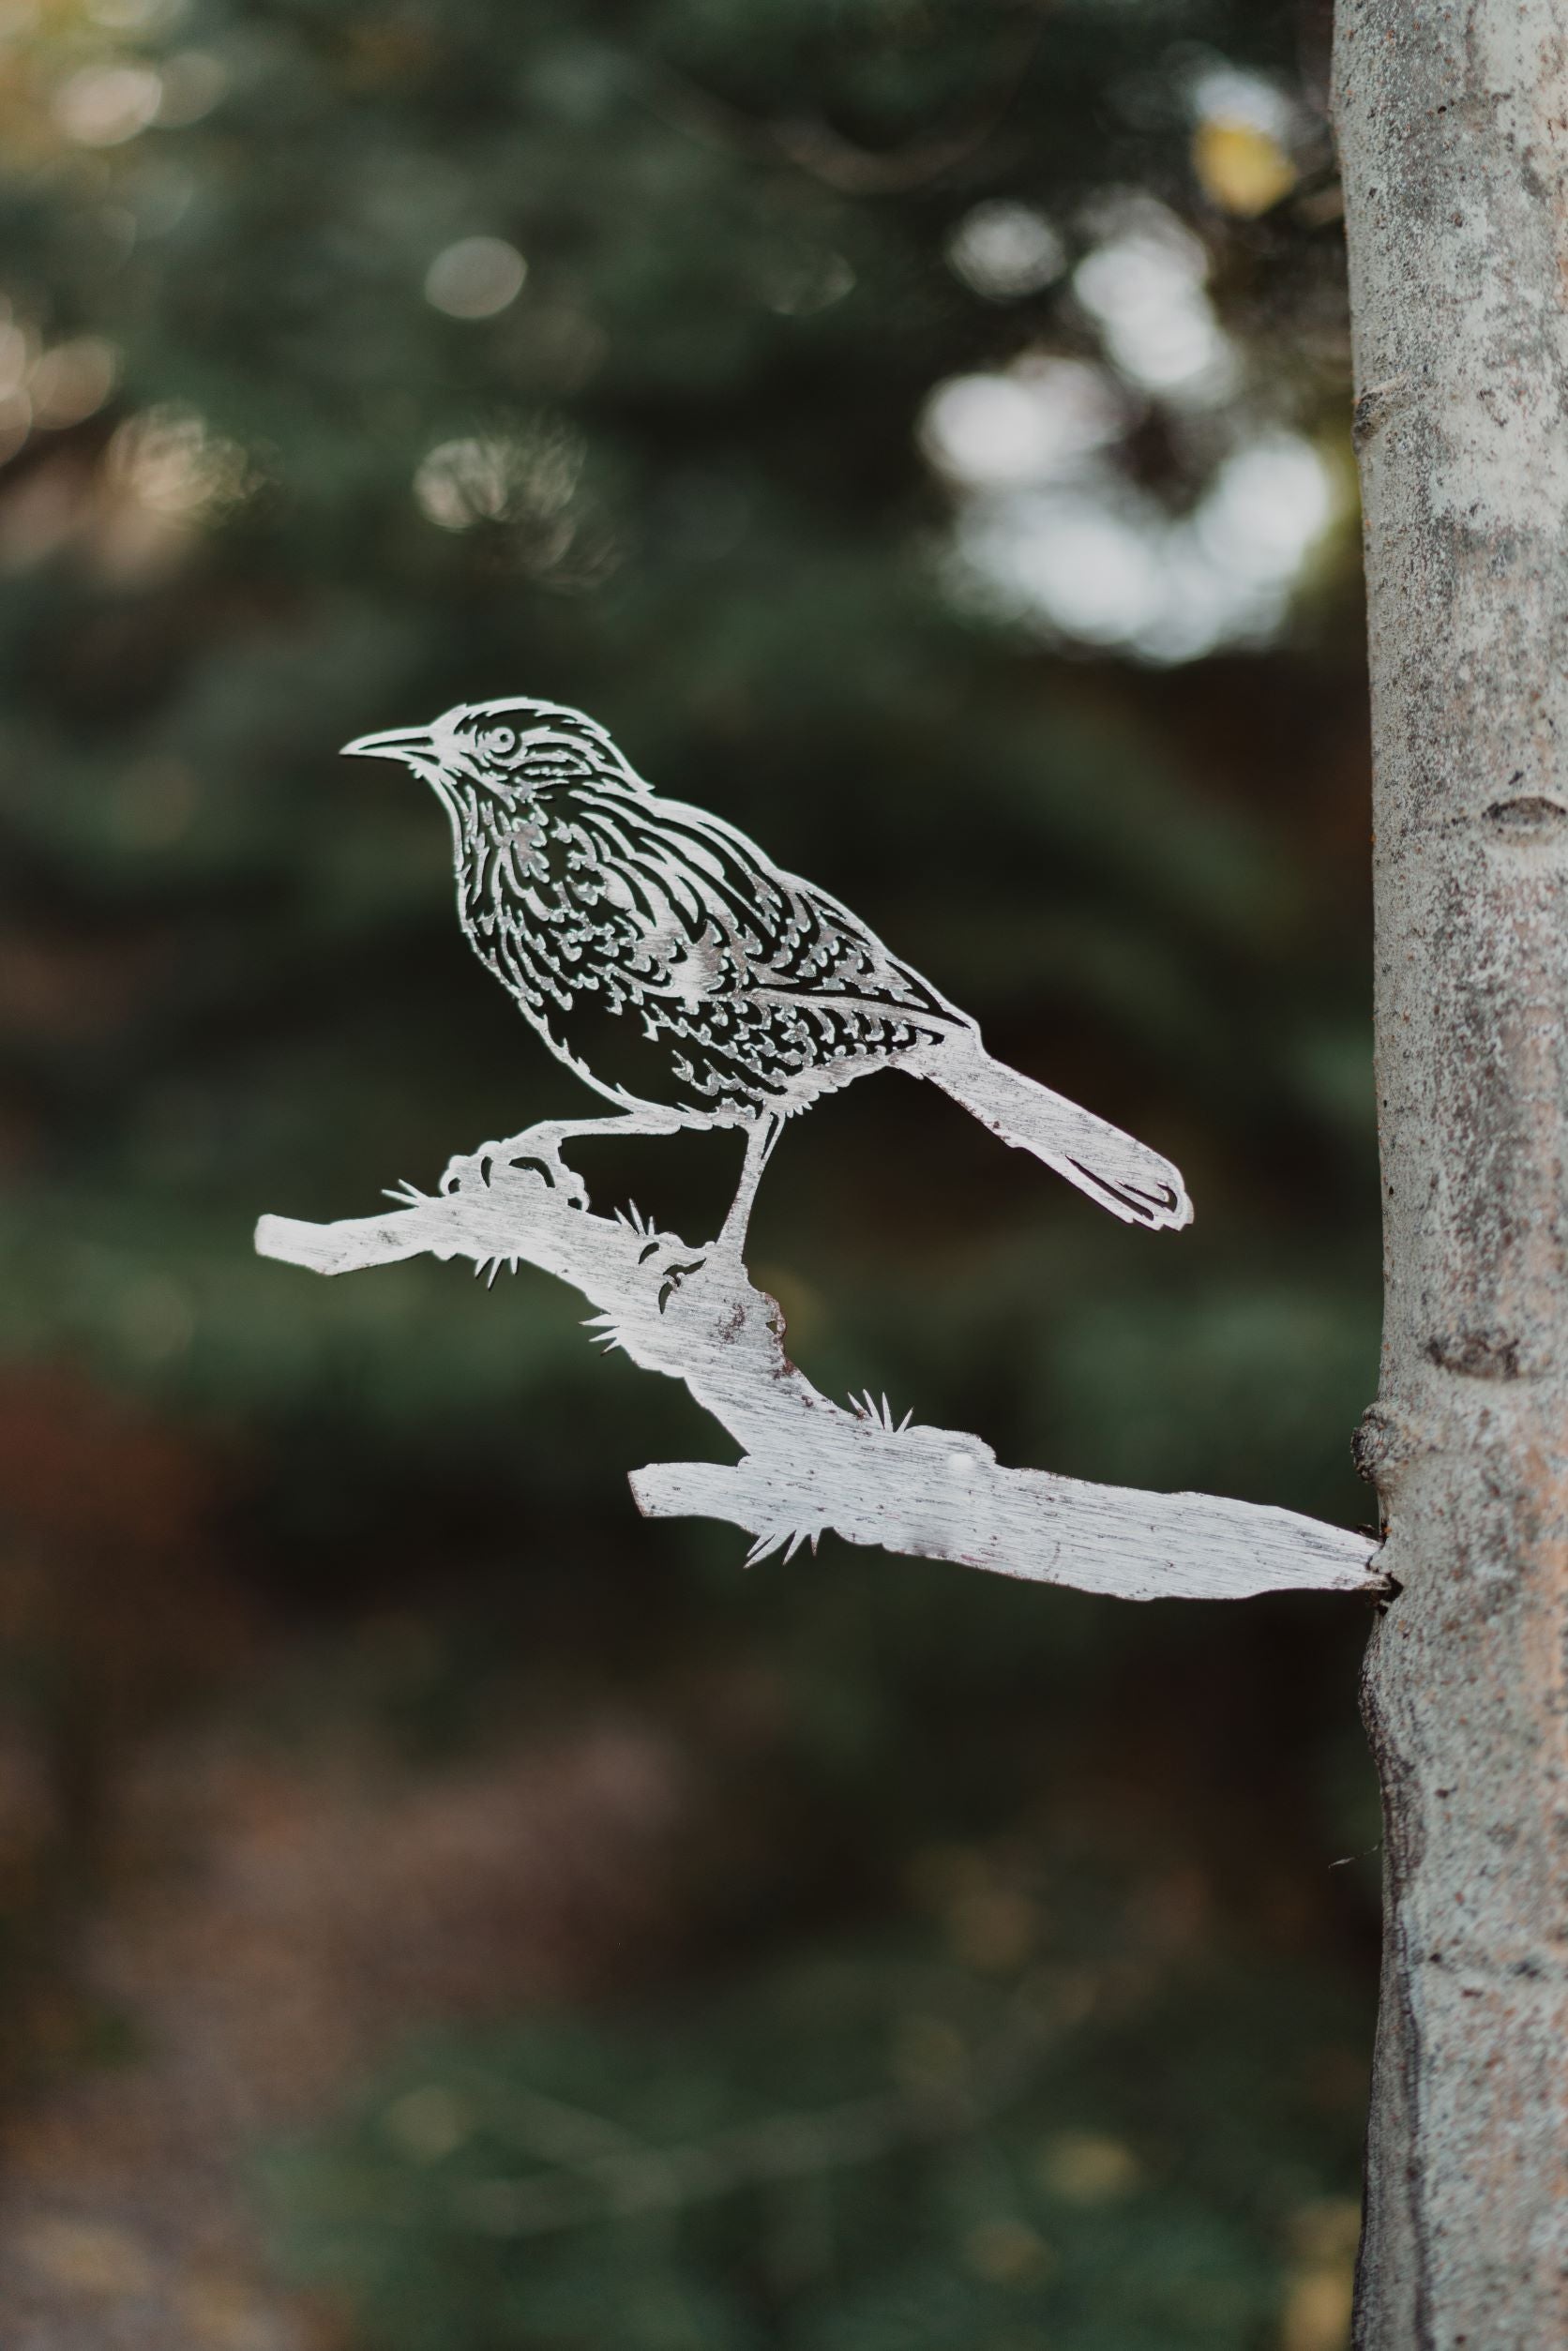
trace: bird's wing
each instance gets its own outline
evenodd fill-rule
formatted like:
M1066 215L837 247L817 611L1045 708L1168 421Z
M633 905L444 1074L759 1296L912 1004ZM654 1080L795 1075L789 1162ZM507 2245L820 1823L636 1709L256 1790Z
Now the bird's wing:
M776 867L753 842L729 823L696 807L656 795L579 790L573 793L573 812L608 868L619 874L638 899L651 936L667 950L671 922L703 958L712 993L742 993L814 1003L852 1001L904 1016L932 1016L942 1025L971 1026L968 1017L885 946L859 918L824 890Z

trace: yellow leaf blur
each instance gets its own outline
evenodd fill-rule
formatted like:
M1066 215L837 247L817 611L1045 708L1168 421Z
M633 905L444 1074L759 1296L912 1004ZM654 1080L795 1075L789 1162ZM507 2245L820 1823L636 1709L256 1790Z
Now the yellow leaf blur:
M1296 185L1297 172L1289 157L1274 135L1253 124L1217 117L1203 121L1195 131L1192 149L1195 173L1205 194L1220 208L1247 219L1261 214L1284 197Z

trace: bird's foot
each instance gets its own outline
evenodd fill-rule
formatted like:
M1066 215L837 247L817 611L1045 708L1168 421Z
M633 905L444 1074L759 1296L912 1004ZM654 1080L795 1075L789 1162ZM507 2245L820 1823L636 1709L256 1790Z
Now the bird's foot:
M465 1188L489 1189L497 1176L512 1172L535 1172L549 1188L559 1193L565 1205L586 1211L589 1204L589 1193L581 1177L565 1164L553 1143L541 1144L525 1136L504 1141L486 1142L471 1154L458 1154L448 1161L440 1182L440 1192L446 1197Z

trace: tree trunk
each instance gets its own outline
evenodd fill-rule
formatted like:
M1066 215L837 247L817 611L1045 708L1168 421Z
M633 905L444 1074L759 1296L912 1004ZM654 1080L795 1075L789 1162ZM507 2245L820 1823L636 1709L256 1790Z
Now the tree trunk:
M1366 550L1375 764L1376 998L1388 1289L1380 1394L1358 1441L1387 1516L1386 1567L1402 1587L1374 1634L1363 1695L1385 1806L1385 1946L1354 2340L1366 2351L1543 2351L1568 2340L1568 0L1339 0L1334 105L1345 180Z

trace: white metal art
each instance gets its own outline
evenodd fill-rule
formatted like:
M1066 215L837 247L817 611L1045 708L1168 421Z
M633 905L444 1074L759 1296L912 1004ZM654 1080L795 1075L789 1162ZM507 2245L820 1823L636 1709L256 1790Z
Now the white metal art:
M1193 1495L1155 1496L1002 1467L978 1438L901 1423L869 1398L846 1409L830 1402L788 1361L778 1306L750 1284L741 1252L760 1177L787 1118L872 1069L894 1066L937 1084L1005 1142L1030 1152L1117 1217L1153 1230L1182 1228L1193 1213L1177 1168L1146 1145L988 1055L973 1020L891 952L839 900L780 868L722 820L653 792L595 721L550 701L513 699L451 710L429 727L361 736L346 751L400 761L433 787L452 827L460 923L471 945L561 1060L615 1108L611 1116L545 1122L450 1161L434 1197L401 1186L394 1213L322 1227L267 1215L256 1232L260 1251L329 1273L428 1251L490 1268L528 1261L572 1284L591 1302L598 1334L644 1367L679 1377L744 1449L740 1463L656 1464L632 1475L633 1496L647 1515L716 1515L751 1534L753 1560L835 1530L848 1540L1134 1598L1237 1596L1288 1588L1378 1591L1370 1541L1279 1510ZM581 1135L663 1136L692 1128L742 1130L746 1146L738 1192L716 1240L697 1248L627 1213L599 1217L561 1147Z

